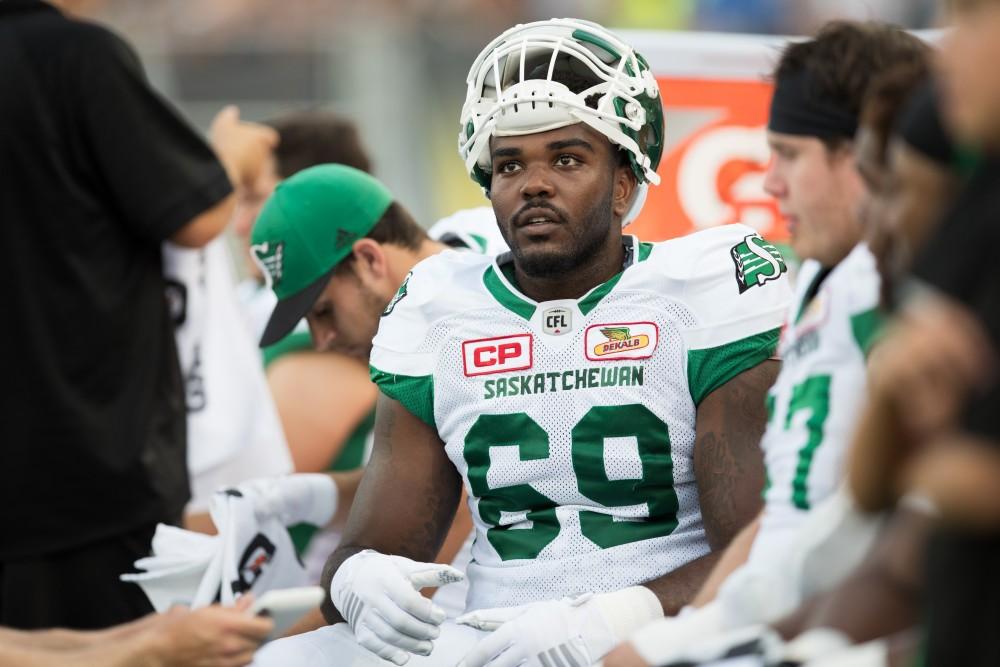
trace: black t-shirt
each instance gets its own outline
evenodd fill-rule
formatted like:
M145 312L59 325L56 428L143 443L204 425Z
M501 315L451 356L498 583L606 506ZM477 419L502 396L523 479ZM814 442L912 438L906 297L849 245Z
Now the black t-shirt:
M954 665L994 667L1000 663L1000 647L994 636L1000 624L1000 533L976 534L943 527L933 538L928 552L925 599L927 631L923 664L929 667L950 667ZM1000 239L1000 163L989 162L979 169L931 239L915 265L915 273L922 280L970 307L990 334L996 350L1000 353L1000 259L997 252ZM971 400L963 420L963 427L1000 445L1000 383L995 383L990 389Z
M231 192L227 176L209 147L149 86L137 57L121 39L99 26L67 18L47 4L33 0L0 0L0 267L4 296L0 329L4 387L0 401L0 560L61 550L118 534L149 522L178 519L188 496L183 390L164 294L160 243Z

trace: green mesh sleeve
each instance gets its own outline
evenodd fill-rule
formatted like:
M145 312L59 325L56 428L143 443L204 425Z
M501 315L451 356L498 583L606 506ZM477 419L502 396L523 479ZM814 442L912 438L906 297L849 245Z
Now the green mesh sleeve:
M383 393L401 403L405 408L430 426L436 429L436 425L434 417L434 398L433 377L429 375L417 377L388 373L371 366L370 371L371 378Z
M696 406L710 393L744 371L754 367L775 354L781 328L777 328L716 347L688 351L688 377L689 389L693 400Z

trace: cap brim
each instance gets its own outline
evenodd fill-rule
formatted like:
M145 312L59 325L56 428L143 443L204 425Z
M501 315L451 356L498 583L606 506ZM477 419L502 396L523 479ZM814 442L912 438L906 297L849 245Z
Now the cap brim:
M260 341L260 347L266 347L276 343L292 332L298 323L309 311L328 283L336 268L334 267L303 289L288 297L279 301L271 314Z

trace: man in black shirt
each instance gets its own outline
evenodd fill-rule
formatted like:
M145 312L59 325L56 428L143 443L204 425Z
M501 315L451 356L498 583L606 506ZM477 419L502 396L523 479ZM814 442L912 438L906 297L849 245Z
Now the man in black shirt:
M923 289L907 310L887 372L902 397L911 400L906 420L910 431L924 436L925 445L907 468L907 487L931 500L937 511L939 528L928 551L925 578L926 633L923 660L927 667L1000 665L1000 646L994 637L1000 618L1000 460L1000 276L997 272L997 248L1000 243L1000 160L996 159L1000 141L1000 78L988 66L1000 56L1000 3L995 0L951 0L956 25L942 49L944 111L951 130L961 143L978 147L986 154L962 195L914 264L914 274Z
M0 0L0 222L6 299L0 337L6 386L0 405L0 625L29 628L57 625L79 628L102 627L136 618L151 609L141 592L116 578L147 552L156 522L176 522L188 497L183 392L164 295L160 248L165 238L186 246L203 245L223 229L233 210L232 185L252 180L277 139L272 130L240 122L234 108L222 111L211 128L214 151L150 88L135 54L121 39L99 26L71 19L40 0Z

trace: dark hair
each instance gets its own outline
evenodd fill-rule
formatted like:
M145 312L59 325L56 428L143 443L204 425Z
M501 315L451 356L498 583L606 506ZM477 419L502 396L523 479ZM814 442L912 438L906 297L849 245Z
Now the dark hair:
M266 122L279 133L280 141L274 152L277 172L280 178L287 178L304 169L321 164L332 163L343 164L371 173L371 162L361 143L357 129L353 123L330 112L316 111L302 111L284 115Z
M373 240L382 245L390 244L398 246L408 250L416 250L420 248L421 244L429 238L426 232L398 202L393 202L380 219L365 237ZM354 254L348 254L337 266L338 273L345 271L354 264Z
M813 39L793 43L784 50L773 72L774 80L804 71L808 73L816 100L826 101L847 112L858 115L872 78L892 66L907 63L926 63L930 48L918 38L895 26L874 22L833 21L824 25ZM849 140L842 136L823 140L830 151L839 148Z
M914 92L923 82L927 81L930 75L930 60L926 58L922 61L902 62L890 68L873 79L865 96L861 114L861 123L873 131L877 140L880 160L884 160L892 129L903 108Z

